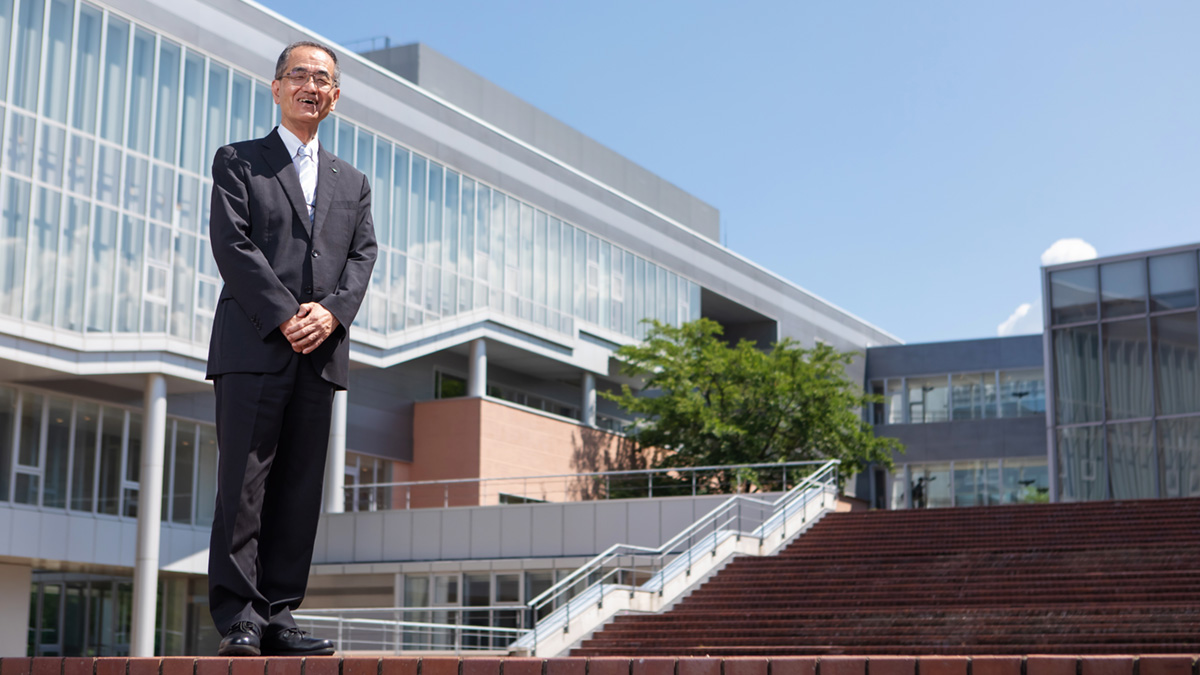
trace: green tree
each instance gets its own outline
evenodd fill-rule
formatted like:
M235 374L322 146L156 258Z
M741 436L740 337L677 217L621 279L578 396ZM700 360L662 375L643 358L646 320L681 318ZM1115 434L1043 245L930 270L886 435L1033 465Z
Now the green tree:
M636 394L625 384L620 393L601 392L639 419L626 430L642 451L661 449L652 460L658 467L775 463L836 458L842 460L841 476L848 476L873 461L891 467L893 451L903 450L897 439L877 437L858 411L877 399L866 395L846 376L845 367L854 356L821 343L808 350L789 338L774 344L769 351L759 350L753 342L743 340L732 346L722 340L723 327L706 318L675 327L654 321L643 344L623 346L617 353L626 374L644 378L643 392ZM752 472L736 476L718 475L719 491L727 491L731 483L747 481L771 488Z

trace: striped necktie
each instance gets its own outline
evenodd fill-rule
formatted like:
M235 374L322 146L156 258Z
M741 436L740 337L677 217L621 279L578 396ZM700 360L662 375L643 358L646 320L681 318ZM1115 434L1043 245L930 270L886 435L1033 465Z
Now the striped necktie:
M317 179L317 165L309 149L302 144L297 151L296 164L300 182L307 206L310 223L313 219L315 212L315 195Z

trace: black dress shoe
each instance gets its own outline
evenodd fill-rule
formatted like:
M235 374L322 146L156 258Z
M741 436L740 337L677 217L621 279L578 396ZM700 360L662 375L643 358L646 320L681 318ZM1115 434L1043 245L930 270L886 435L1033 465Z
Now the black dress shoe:
M270 629L262 641L262 650L264 654L275 656L310 656L331 655L335 653L334 645L330 640L311 637L305 631L292 627L276 630Z
M218 656L261 656L261 631L258 626L251 622L243 621L234 624L219 643Z

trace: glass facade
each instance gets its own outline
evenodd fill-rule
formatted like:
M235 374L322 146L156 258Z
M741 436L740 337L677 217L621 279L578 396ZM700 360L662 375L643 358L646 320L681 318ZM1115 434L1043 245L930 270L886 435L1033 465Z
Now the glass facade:
M128 656L130 652L130 621L132 614L132 578L82 573L35 572L32 588L27 648L29 656ZM189 604L189 598L206 595L206 580L168 575L159 580L154 653L164 655L207 653L216 647L204 639L212 627L196 609L206 610L206 605ZM205 630L198 629L198 621L203 622Z
M871 393L883 396L883 401L868 408L869 421L876 425L891 424L919 424L964 420L1026 417L1045 414L1046 396L1043 370L1038 368L1027 369L969 372L873 380L868 387Z
M219 144L264 136L279 119L267 82L101 6L73 0L0 0L0 85L0 136L3 140L0 183L0 315L77 333L161 335L206 345L220 282L207 239L211 157ZM497 189L440 164L344 117L331 116L321 127L321 143L370 177L380 254L366 299L356 321L356 339L378 344L409 329L480 308L561 333L573 333L577 321L634 338L643 337L646 317L677 325L700 316L698 285Z
M895 466L890 493L890 507L894 509L913 508L934 508L1032 503L1049 501L1049 475L1047 459L1043 457L1008 459L960 460L947 462L912 463Z
M138 509L142 416L139 410L29 389L0 386L0 503L117 517L136 518ZM162 512L163 522L203 527L212 525L217 461L215 426L168 416L166 432Z
M1049 310L1055 429L1053 437L1058 497L1062 501L1190 496L1200 496L1200 375L1200 325L1198 321L1198 252L1194 249L1048 271Z

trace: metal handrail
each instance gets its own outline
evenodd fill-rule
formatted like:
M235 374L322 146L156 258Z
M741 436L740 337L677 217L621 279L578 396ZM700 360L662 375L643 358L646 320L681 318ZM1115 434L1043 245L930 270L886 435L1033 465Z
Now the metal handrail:
M461 606L321 609L311 609L296 613L293 618L315 635L333 640L338 651L380 650L398 653L408 650L461 652L472 650L503 649L529 630L522 627L506 627L465 623L465 616L476 613L511 612L520 618L519 623L524 625L525 605L504 605L500 606L466 607ZM453 623L401 620L399 616L413 613L429 615L443 613L453 614L458 621ZM424 638L426 642L405 642L410 637ZM364 632L373 637L369 638L360 637Z
M462 485L513 484L535 484L566 479L580 481L604 479L607 487L612 478L649 476L649 496L653 496L654 487L653 480L654 475L673 474L691 477L692 496L696 496L698 486L697 475L706 472L735 472L746 469L767 469L782 470L782 488L788 490L788 469L821 465L821 461L797 461L778 463L751 463L747 464L670 467L654 469L620 470L523 476L487 477L370 483L343 486L344 493L349 497L375 490L407 489L409 497L413 488L423 488L442 486L444 490L444 500L448 506L449 488ZM410 508L406 502L405 509Z
M572 587L596 574L601 574L598 581L590 585L580 594L566 601L565 620L569 625L571 600L585 596L594 601L597 587L603 593L604 580L610 577L613 572L604 572L605 568L619 569L621 565L613 565L612 561L623 555L652 558L651 569L656 569L651 578L639 587L643 590L661 592L668 579L667 572L672 571L671 578L681 570L690 570L693 557L699 547L709 551L708 540L712 539L711 550L730 537L751 536L763 540L768 532L777 527L777 522L787 523L787 517L796 512L797 505L806 506L811 495L808 489L821 486L820 481L836 480L840 460L829 460L783 495L771 502L742 495L732 496L713 509L668 541L657 547L616 544L596 556L553 586L529 601L527 605L536 617L539 611L569 592ZM746 504L772 510L753 531L748 532L728 527L731 522L740 526L743 515L741 511L742 505ZM530 629L535 635L539 625L553 617L547 617ZM706 533L696 542L696 535L701 532L708 532L711 527L711 534ZM687 549L677 550L684 541L688 542ZM673 555L679 555L668 564L666 558Z

